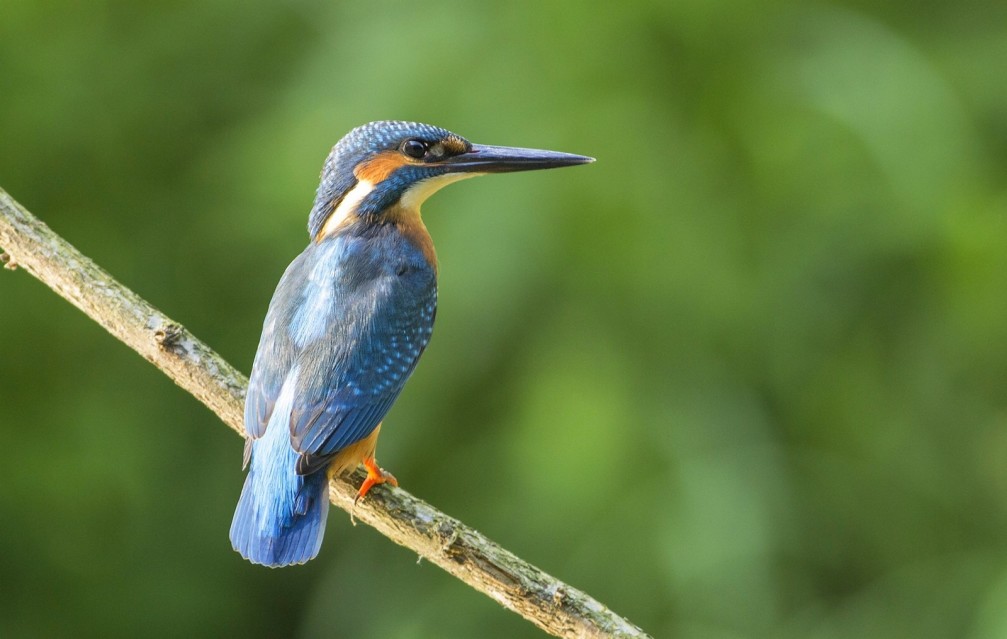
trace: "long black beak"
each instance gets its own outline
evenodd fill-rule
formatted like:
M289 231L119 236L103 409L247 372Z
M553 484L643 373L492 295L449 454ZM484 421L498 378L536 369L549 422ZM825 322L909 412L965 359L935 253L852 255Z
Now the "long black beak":
M594 158L561 152L533 149L473 144L471 150L465 153L447 158L439 163L453 172L467 172L490 173L522 171L555 168L584 164L594 162Z

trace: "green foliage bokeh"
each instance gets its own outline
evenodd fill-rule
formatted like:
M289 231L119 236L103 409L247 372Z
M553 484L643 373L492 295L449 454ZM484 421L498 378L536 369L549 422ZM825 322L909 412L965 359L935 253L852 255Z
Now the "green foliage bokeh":
M304 228L322 159L352 125L387 118L428 121L484 143L551 148L598 157L592 166L553 172L489 177L448 188L423 209L441 261L440 306L433 343L384 426L380 459L410 490L661 637L1007 637L1007 8L1001 3L658 1L603 3L191 2L135 3L8 0L0 11L0 185L95 261L248 372L273 285L307 240ZM535 637L531 625L334 509L321 557L304 568L270 571L244 563L229 547L227 531L242 482L240 439L166 378L24 272L0 273L0 637L66 636Z

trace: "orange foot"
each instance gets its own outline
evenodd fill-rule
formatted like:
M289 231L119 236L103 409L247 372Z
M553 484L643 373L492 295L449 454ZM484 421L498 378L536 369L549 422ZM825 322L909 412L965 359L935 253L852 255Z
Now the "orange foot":
M367 476L362 484L354 501L354 505L367 495L370 489L375 485L387 482L397 487L398 485L397 479L392 474L377 466L374 456L364 459L363 463L367 470Z

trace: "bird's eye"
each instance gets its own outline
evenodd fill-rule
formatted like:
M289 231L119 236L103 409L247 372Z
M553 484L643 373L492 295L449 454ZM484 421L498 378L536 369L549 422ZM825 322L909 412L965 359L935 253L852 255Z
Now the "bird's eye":
M415 159L420 159L427 153L427 146L423 141L416 139L408 139L402 143L401 150L404 154Z

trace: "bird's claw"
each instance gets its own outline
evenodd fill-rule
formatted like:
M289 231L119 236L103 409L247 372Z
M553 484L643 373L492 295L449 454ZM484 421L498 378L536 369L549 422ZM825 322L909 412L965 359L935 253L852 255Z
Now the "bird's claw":
M362 484L354 501L354 506L363 498L364 498L373 486L378 484L389 483L394 486L398 487L398 482L394 475L387 471L377 466L375 459L372 457L364 460L363 464L367 470L367 476Z

